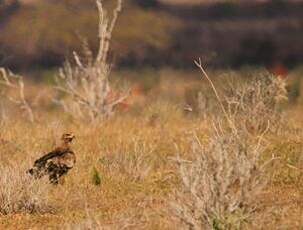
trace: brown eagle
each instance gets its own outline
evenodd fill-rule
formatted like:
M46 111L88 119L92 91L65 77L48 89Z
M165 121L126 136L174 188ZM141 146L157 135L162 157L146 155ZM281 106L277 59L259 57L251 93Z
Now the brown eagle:
M61 139L62 143L61 145L45 155L38 159L34 162L34 166L30 169L26 171L36 179L38 179L48 174L50 183L54 184L58 184L59 178L67 173L71 169L72 169L76 161L75 153L70 149L70 144L75 137L72 133L67 133L62 135Z

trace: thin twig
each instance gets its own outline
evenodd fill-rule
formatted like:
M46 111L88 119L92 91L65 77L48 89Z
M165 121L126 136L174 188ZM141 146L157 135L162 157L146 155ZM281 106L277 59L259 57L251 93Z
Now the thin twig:
M107 61L107 57L109 50L109 46L113 30L117 20L118 15L122 8L122 0L117 0L117 5L113 12L113 16L112 20L109 20L108 16L104 11L101 0L96 0L96 3L99 15L99 29L98 33L99 45L96 57L93 57L93 53L90 49L86 40L83 40L83 58L75 52L73 52L73 59L74 67L68 60L60 70L56 82L57 84L55 88L56 90L61 92L68 97L56 101L63 106L64 111L77 118L85 118L89 117L93 122L98 117L106 117L112 113L116 105L124 101L129 95L129 91L122 95L117 93L117 97L110 99L111 95L111 89L109 79L110 71L111 73L110 65Z
M226 111L222 102L217 91L215 86L214 85L212 81L203 67L202 64L201 58L199 58L198 61L196 59L194 62L198 68L199 68L210 84L221 108L224 114L232 129L236 132L237 130L233 122L230 117Z
M17 99L10 97L9 98L10 101L17 105L27 114L29 121L33 123L35 120L34 114L31 107L25 98L24 88L24 84L22 76L13 74L12 72L8 71L7 72L4 68L0 68L0 76L4 80L0 80L0 84L6 86L7 88L11 88L19 91L19 98ZM16 83L10 80L11 79L16 79L13 81L17 81Z

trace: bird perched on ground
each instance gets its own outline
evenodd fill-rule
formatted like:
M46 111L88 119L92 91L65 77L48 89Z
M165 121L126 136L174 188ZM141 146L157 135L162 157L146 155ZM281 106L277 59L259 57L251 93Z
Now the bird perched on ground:
M62 144L58 147L53 150L35 161L33 168L29 169L27 172L31 175L36 179L42 178L44 176L48 175L50 183L54 184L58 184L59 178L67 173L71 169L72 169L76 161L75 153L70 149L70 144L75 137L72 133L64 133L61 138Z

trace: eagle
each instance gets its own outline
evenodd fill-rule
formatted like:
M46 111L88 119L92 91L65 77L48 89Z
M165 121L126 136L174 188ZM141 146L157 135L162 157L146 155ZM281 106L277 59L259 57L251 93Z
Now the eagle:
M72 133L64 133L61 138L62 144L58 147L36 160L35 161L33 167L26 171L36 179L39 179L47 175L51 184L58 184L60 177L68 173L69 170L72 169L76 161L75 153L70 149L70 144L75 137Z

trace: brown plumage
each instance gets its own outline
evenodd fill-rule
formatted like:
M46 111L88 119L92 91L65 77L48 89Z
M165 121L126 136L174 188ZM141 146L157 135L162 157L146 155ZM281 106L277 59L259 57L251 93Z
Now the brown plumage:
M53 184L58 184L59 178L67 173L71 169L72 169L76 161L75 153L70 149L70 144L75 137L73 134L67 133L62 135L62 144L58 147L53 150L35 161L33 168L29 169L27 172L37 179L47 175L49 176L49 181Z

